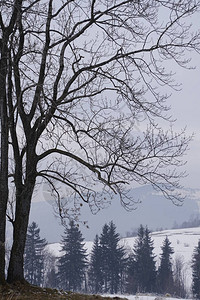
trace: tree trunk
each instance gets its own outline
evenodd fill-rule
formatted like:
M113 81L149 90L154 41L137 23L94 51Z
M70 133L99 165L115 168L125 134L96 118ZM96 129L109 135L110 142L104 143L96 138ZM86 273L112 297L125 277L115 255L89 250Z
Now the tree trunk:
M2 16L0 13L1 21L1 28L0 51L0 107L0 148L1 146L0 153L0 284L5 282L5 243L6 237L5 233L6 229L6 214L8 198L8 142L8 133L9 131L8 126L9 120L7 106L7 86L8 64L8 46L9 36L12 34L18 14L20 11L22 3L22 0L18 0L20 1L15 1L14 8L10 19L9 26L4 26Z
M9 264L7 282L10 283L17 281L24 282L24 277L23 266L24 260L23 258L26 240L27 229L29 220L29 214L31 205L31 201L35 182L27 182L22 192L18 195L16 195L16 207L14 227L13 238L13 242Z
M6 107L3 105L0 107L4 106L3 108L3 112L1 112L1 159L0 180L0 284L4 282L5 280L5 241L6 219L6 213L8 197L8 139L7 120Z
M8 197L8 119L7 110L6 87L7 63L7 56L6 43L4 43L1 48L0 69L0 127L0 132L1 136L0 139L1 143L0 156L0 284L5 283L5 241L6 219L6 213Z

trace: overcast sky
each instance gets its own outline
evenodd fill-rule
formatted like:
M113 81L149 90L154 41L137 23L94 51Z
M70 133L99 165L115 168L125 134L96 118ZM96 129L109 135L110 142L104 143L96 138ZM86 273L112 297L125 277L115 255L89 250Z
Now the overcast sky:
M182 181L185 187L200 188L200 55L193 55L192 65L197 67L195 70L191 70L179 69L175 77L178 82L182 83L182 90L177 92L173 92L172 96L168 99L168 103L171 105L171 109L173 117L177 119L175 123L175 128L179 130L187 126L187 134L191 134L194 133L194 137L191 143L186 157L188 162L185 168L188 173L188 177Z
M171 97L166 101L171 107L171 112L173 117L177 119L174 125L174 130L178 131L187 126L186 134L191 135L194 133L194 138L190 145L189 149L185 158L188 162L185 167L188 174L187 178L182 180L182 184L187 188L195 188L200 189L200 98L200 55L192 54L192 60L191 65L197 68L194 70L189 70L178 68L176 70L176 74L174 78L178 83L182 83L182 90L177 92L172 92ZM128 216L132 216L132 221L129 222L125 214L124 210L121 210L120 224L123 223L122 218L122 214L124 214L126 222L126 228L128 230L135 225L134 221L136 216L140 216L138 209ZM97 228L97 218L102 219L102 225L98 225L100 229L106 220L105 211L93 219L95 219L94 223ZM37 194L34 200L37 201L46 200L43 194L40 198L41 194ZM112 210L112 216L108 215L110 210L106 211L109 221L111 217L114 219L114 213ZM199 26L199 18L193 22ZM42 220L36 220L42 228ZM54 227L59 240L58 228ZM175 221L173 220L170 212L168 215L171 221ZM120 232L126 231L125 229L119 228ZM116 220L120 216L116 212ZM142 204L141 209L145 209L144 204ZM165 207L166 202L163 202L163 207ZM189 203L185 210L188 211ZM117 220L115 224L119 227ZM166 211L164 211L164 216L166 216ZM143 215L143 211L141 211L141 215ZM97 230L93 227L93 231ZM177 213L180 215L181 211ZM91 232L91 229L87 232ZM170 90L168 90L169 94Z

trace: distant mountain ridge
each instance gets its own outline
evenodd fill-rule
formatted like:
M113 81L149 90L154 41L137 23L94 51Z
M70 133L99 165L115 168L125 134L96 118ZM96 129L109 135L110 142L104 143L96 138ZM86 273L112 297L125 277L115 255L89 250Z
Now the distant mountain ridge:
M186 197L182 206L176 206L170 201L166 199L159 193L158 193L149 186L145 186L132 189L131 191L135 199L141 200L141 203L137 205L136 209L128 213L121 205L117 199L113 199L113 203L107 208L100 211L95 215L92 215L87 204L83 203L81 210L80 220L87 222L88 228L80 223L80 228L86 240L93 240L96 234L100 234L103 225L107 222L113 221L117 227L117 231L123 236L126 236L128 231L131 232L138 228L140 224L147 225L150 229L154 230L158 228L172 228L175 223L179 224L189 220L192 215L199 215L200 199L200 189L184 189L183 192ZM52 205L47 201L44 200L48 198L40 196L37 201L32 203L30 219L30 224L33 220L38 224L41 230L41 237L45 237L49 243L60 242L64 229L60 224L60 220L55 215Z

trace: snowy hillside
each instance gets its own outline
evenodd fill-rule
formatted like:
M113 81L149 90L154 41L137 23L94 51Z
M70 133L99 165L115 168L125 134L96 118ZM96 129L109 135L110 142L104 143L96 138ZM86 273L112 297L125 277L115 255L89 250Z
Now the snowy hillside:
M121 298L125 298L124 297L129 300L186 300L184 299L177 298L163 297L150 296L146 295L124 295L126 296L118 295L108 295L109 297L117 299L115 297Z
M174 258L177 256L181 256L183 257L185 262L190 262L191 260L193 251L195 246L197 246L198 242L200 238L200 227L196 228L176 229L171 230L167 230L155 232L154 231L151 235L154 242L154 247L155 247L154 251L155 255L159 256L161 252L160 248L166 236L170 239L171 245L174 249ZM133 238L127 238L121 239L121 244L123 245L127 248L132 249L135 242L136 237L131 237Z
M192 273L191 266L191 262L194 249L197 245L200 238L200 228L185 228L187 229L182 229L166 230L157 232L153 232L151 235L154 242L154 248L155 246L154 252L156 256L158 263L159 261L159 255L160 257L162 243L167 235L174 250L173 258L174 260L178 258L182 260L184 265L185 284L189 289L191 285L191 279ZM131 238L125 238L121 240L121 245L123 245L131 251L135 242L136 237Z
M156 256L158 263L159 261L159 255L160 257L162 243L166 236L170 239L171 245L174 249L173 259L179 258L183 261L184 267L185 283L188 289L190 289L191 283L191 262L192 256L194 249L197 245L200 238L200 227L198 228L194 228L178 229L161 231L157 232L153 232L151 235L154 242L154 248L155 246L154 252ZM47 245L49 251L55 256L57 257L61 256L61 244L57 243ZM132 251L133 246L135 242L136 237L129 238L125 238L121 239L120 244L127 248L128 251ZM89 255L92 248L93 242L88 241L84 243ZM145 299L139 299L134 298L134 300L147 300Z

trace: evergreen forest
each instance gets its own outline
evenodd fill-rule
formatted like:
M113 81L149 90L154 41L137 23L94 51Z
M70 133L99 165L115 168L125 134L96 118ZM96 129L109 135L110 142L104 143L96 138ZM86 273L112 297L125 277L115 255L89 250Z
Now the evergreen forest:
M182 269L181 261L173 261L172 256L174 250L168 237L166 236L160 249L159 264L154 253L154 246L150 231L147 226L140 225L138 229L136 240L133 248L129 249L120 244L120 236L113 221L103 226L101 234L95 236L92 248L88 255L82 234L79 228L74 221L70 221L61 238L61 252L58 258L48 251L47 240L40 238L40 230L38 226L34 221L28 228L24 258L24 269L25 279L32 284L42 287L48 287L94 294L122 294L126 293L130 294L141 293L156 293L162 295L170 294L174 296L183 298L187 297L187 291L184 283ZM200 241L194 250L192 264L192 291L195 298L200 299Z

